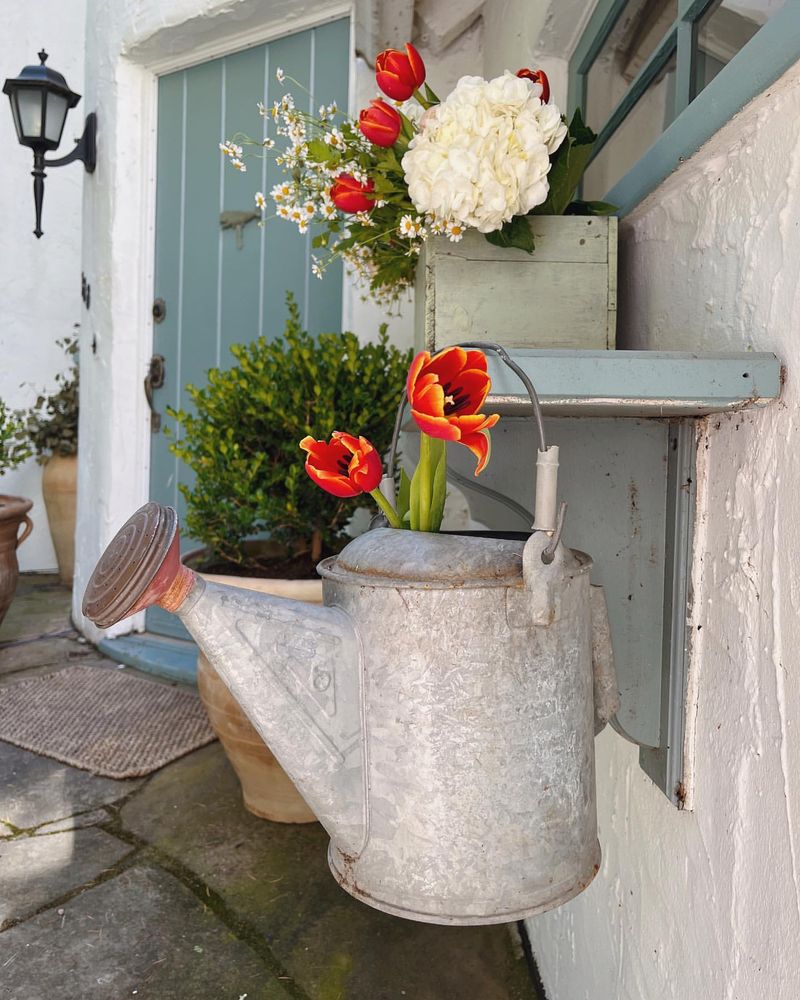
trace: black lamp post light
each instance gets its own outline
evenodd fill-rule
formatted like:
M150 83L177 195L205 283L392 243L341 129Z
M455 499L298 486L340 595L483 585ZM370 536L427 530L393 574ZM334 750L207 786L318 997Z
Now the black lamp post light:
M36 217L35 235L38 239L43 235L41 220L45 173L45 168L62 166L77 160L83 161L87 172L93 173L96 163L96 116L93 112L87 116L83 134L70 154L54 160L45 160L45 153L57 149L60 143L68 110L79 102L81 96L72 92L61 74L45 66L48 54L43 50L38 53L40 64L25 66L17 78L7 78L2 90L9 96L16 131L19 143L32 149L34 157L34 197Z

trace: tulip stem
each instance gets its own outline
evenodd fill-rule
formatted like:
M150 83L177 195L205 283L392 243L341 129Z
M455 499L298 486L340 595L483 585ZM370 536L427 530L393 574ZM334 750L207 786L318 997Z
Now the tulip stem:
M403 525L395 509L378 487L370 492L370 494L386 517L392 527L400 529Z
M420 455L418 469L420 477L419 490L419 531L430 531L430 515L432 488L432 480L433 480L431 439L426 433L420 432Z
M412 96L416 99L419 104L426 110L433 106L433 102L428 101L421 93L419 89L415 89Z

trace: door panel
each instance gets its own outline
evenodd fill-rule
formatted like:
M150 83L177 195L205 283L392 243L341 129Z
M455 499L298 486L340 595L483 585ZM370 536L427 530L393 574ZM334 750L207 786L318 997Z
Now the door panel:
M310 276L311 232L302 237L291 224L273 218L262 228L252 221L240 230L220 228L220 213L253 211L255 191L268 192L284 175L271 159L249 158L245 174L235 171L217 149L219 142L240 132L259 139L268 133L255 107L259 98L269 107L288 90L311 111L335 99L340 108L347 109L350 35L349 19L343 19L159 78L158 102L155 297L163 299L167 310L162 321L153 325L153 351L165 357L165 385L154 392L154 406L162 415L162 428L179 435L177 424L166 412L167 406L188 407L186 384L204 385L208 368L230 364L229 346L263 336L272 339L282 332L286 317L285 296L292 290L307 328L313 333L340 329L342 305L341 266L330 266L323 282ZM162 431L151 438L151 499L174 506L183 520L186 508L178 484L191 482L190 471L169 452L170 439ZM155 608L147 613L147 630L183 638L187 637L177 618ZM274 71L279 67L310 90L313 98L292 83L278 84ZM181 549L186 552L198 544L185 536Z

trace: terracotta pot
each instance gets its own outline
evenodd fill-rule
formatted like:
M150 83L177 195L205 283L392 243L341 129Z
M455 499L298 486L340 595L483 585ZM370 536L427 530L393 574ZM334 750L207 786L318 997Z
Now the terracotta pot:
M197 674L198 689L212 726L240 780L245 808L259 817L281 823L308 823L316 821L316 817L205 656L199 652ZM322 602L322 580L289 580L254 578L209 574L200 574L207 580L318 604ZM193 554L185 558L192 562Z
M61 582L71 587L74 573L74 543L76 515L77 467L77 455L69 456L52 455L43 468L42 489L52 539L56 554Z
M0 495L0 622L1 624L15 594L19 573L16 551L18 547L30 535L33 525L27 513L32 508L32 501L24 498L7 495ZM21 535L19 533L19 526L24 523L25 527Z

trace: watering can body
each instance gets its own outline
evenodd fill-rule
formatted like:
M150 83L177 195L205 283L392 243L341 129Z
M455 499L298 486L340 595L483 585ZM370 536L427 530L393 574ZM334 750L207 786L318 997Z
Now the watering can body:
M321 563L325 607L317 607L205 582L181 567L138 589L179 615L330 834L329 864L341 887L371 906L408 918L446 924L480 924L515 920L556 906L583 890L598 869L593 742L597 715L589 557L559 545L549 565L540 558L550 537L538 532L525 541L430 534L384 528L359 536L337 556ZM84 605L90 618L101 609L102 593L90 585ZM603 635L603 615L595 609L596 631ZM128 614L142 600L130 592Z

